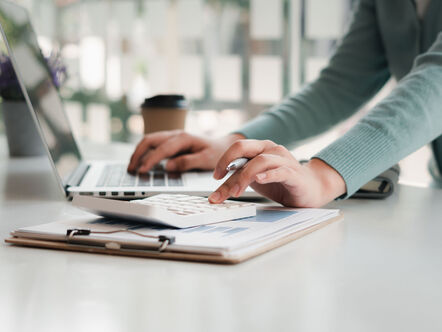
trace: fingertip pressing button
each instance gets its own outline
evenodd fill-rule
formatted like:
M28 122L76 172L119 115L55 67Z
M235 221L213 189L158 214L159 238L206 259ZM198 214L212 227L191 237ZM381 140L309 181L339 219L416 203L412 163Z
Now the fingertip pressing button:
M212 193L209 197L209 201L212 202L218 202L220 198L220 196L221 196L219 192L216 192Z

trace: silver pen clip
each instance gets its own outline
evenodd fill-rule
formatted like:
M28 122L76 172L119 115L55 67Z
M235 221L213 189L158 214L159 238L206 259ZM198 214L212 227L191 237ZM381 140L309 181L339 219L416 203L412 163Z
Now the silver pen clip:
M249 160L248 158L239 158L234 160L226 167L226 171L228 172L240 169L246 165Z

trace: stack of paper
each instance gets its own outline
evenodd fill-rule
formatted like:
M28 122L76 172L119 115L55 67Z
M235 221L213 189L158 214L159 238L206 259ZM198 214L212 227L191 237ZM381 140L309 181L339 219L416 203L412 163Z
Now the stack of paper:
M147 225L143 223L136 223L102 218L96 219L83 219L72 221L61 221L19 229L12 233L13 238L7 240L7 242L24 245L50 247L52 243L58 243L57 248L61 249L85 251L85 247L101 248L98 252L104 252L112 250L108 253L125 255L136 253L140 256L198 260L232 263L238 262L274 248L320 227L330 221L339 219L339 210L321 209L286 209L269 207L258 209L257 216L242 219L182 229L173 229ZM158 239L142 237L148 235L174 237L175 242L167 246L163 252L159 253L155 250L159 247ZM68 239L66 233L68 229L83 229L92 230L91 234ZM110 234L95 234L94 231L108 232L118 230L122 231ZM123 230L129 230L137 233L128 233ZM60 242L67 246L59 246ZM144 251L146 255L139 254Z

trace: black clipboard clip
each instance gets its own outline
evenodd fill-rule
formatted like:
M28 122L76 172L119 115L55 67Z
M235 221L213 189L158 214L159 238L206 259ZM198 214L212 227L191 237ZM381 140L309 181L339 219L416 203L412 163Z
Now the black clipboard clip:
M139 233L131 230L125 229L121 229L110 231L95 231L88 229L82 229L75 228L71 229L67 229L66 234L66 238L67 242L71 242L75 236L88 236L92 234L112 234L121 232L125 232L129 233L146 238L157 239L160 244L158 251L160 252L164 251L167 247L175 242L175 236L157 235L151 235ZM108 244L105 244L105 247L109 249L120 249L120 244L112 242Z

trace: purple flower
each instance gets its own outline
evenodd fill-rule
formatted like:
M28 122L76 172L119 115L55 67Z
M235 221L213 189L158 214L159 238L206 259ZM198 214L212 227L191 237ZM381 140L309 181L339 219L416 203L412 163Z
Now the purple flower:
M10 100L24 100L17 78L15 71L8 55L0 54L0 95L3 99ZM60 56L53 53L48 57L44 57L47 63L50 71L52 80L55 86L58 88L64 83L67 77L67 71L66 67L62 62Z
M52 80L57 89L61 87L61 86L66 80L68 75L67 74L67 69L65 65L63 63L61 57L57 54L53 52L52 52L50 56L45 58L46 61L50 70L52 78Z

